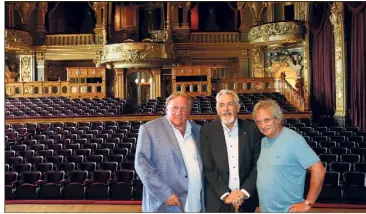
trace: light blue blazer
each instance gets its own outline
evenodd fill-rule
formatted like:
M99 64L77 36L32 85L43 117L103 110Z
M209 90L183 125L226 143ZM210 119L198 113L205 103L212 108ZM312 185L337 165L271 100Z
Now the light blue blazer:
M149 122L140 126L135 157L135 169L144 186L143 190L142 209L143 212L184 212L184 207L186 202L188 190L188 173L177 141L172 128L166 116ZM191 131L195 141L196 145L200 171L202 172L202 161L200 155L199 142L200 126L190 121L192 129ZM174 193L178 195L182 207L174 206L166 206L164 202ZM203 196L203 191L201 191L201 198L202 212L204 207Z

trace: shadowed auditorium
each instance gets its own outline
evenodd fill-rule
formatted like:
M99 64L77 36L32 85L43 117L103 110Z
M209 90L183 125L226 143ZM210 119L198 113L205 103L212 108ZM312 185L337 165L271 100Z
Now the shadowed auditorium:
M141 212L143 185L134 167L135 155L140 126L166 114L165 101L172 93L183 92L193 98L189 119L201 126L219 118L216 109L216 94L223 89L231 89L238 93L240 101L239 118L253 120L251 113L256 103L264 99L276 99L284 113L284 125L300 134L318 156L326 169L326 173L321 192L310 212L366 212L366 27L366 2L256 2L160 1L140 2L118 1L113 2L5 1L5 23L5 112L5 212ZM310 185L310 173L306 175L304 191L305 199Z

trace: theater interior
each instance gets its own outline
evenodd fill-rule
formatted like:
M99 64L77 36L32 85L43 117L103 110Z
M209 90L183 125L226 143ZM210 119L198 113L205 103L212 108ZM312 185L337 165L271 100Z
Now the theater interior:
M366 35L366 2L259 2L159 1L137 2L129 1L99 2L77 1L70 2L58 1L6 1L4 5L5 23L5 52L4 56L5 80L4 110L5 116L4 138L5 146L5 212L140 212L143 185L134 169L134 157L140 125L165 115L165 100L173 92L184 92L193 98L190 120L202 125L218 118L215 95L222 89L231 89L239 93L240 103L239 118L252 120L251 113L255 104L261 99L274 99L280 104L285 116L285 126L301 134L320 158L327 170L322 190L312 212L366 212ZM310 174L306 175L304 197L309 189Z

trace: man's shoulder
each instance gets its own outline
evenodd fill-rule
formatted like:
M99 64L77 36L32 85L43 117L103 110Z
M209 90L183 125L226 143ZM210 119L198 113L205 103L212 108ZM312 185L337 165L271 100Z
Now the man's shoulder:
M146 128L153 128L157 126L160 126L165 118L163 117L159 118L158 118L150 121L142 125Z
M253 121L255 120L247 119L242 119L238 118L238 122L239 128L243 128L249 131L251 131L258 128L257 127L257 126L255 122Z
M201 130L200 129L201 127L202 126L196 123L192 120L193 121L189 121L192 128L193 129Z
M284 129L283 131L285 138L293 139L298 140L305 140L302 135L301 135L295 131L291 129L284 126L283 129Z
M211 129L218 126L221 122L221 121L220 119L217 119L213 120L207 123L202 126L202 130L203 128L206 129Z

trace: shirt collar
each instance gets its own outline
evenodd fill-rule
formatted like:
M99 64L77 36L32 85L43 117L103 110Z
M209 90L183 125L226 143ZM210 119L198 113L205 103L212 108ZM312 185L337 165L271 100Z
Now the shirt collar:
M227 131L230 131L230 129L221 121L223 129ZM238 126L238 119L236 119L234 124L233 128L237 128Z
M185 134L191 134L191 125L189 121L187 119L186 124ZM172 128L177 129L169 120L166 115L166 118L171 126Z

